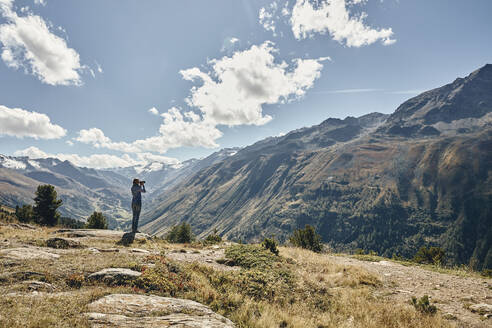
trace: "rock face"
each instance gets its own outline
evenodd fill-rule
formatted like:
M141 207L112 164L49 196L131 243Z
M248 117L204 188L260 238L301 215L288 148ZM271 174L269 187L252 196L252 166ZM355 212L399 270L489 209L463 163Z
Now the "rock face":
M8 249L0 250L0 257L5 257L5 258L21 260L42 259L56 259L60 257L60 255L51 253L36 248L25 247L21 248L12 248Z
M95 281L101 281L111 285L117 285L131 281L139 277L142 273L125 268L108 268L92 274L88 276L88 280Z
M127 328L134 327L168 327L173 326L185 328L231 328L235 326L231 321L215 313L207 307L199 303L188 300L154 296L123 294L112 294L104 297L88 305L88 309L92 312L86 314L90 323L92 328L113 327Z
M440 122L449 123L466 119L468 122L462 121L461 123L468 125L472 121L479 124L488 122L478 120L492 111L492 68L492 64L488 64L483 67L473 72L465 78L458 78L453 82L442 87L428 91L408 100L398 107L396 111L389 117L386 123L380 130L393 135L398 135L407 137L419 135L422 136L439 135L440 131L436 127L441 128L443 124L436 124Z

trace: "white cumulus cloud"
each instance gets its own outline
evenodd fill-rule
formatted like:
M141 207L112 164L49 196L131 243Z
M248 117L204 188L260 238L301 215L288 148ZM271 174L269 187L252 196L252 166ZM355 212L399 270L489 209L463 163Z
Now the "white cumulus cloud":
M185 101L192 109L186 110L174 107L159 115L164 119L157 135L131 142L115 142L105 135L102 130L95 128L81 130L75 140L96 147L131 153L153 152L164 153L170 149L186 146L212 148L218 147L217 141L223 134L218 127L222 125L232 126L239 125L264 125L273 118L263 113L263 105L281 103L301 98L320 76L323 66L322 62L330 58L326 57L314 59L295 59L289 64L284 61L278 61L275 56L278 51L272 42L267 42L260 45L255 45L246 50L236 52L232 55L209 61L209 70L203 71L197 67L180 71L182 77L195 83Z
M266 104L274 104L303 96L307 90L313 86L315 80L320 77L320 72L324 65L320 63L328 58L310 59L296 59L289 65L285 61L277 62L275 56L277 52L272 42L268 41L258 46L254 45L245 51L237 52L232 56L210 61L212 65L210 72L203 72L196 67L180 71L185 80L202 82L202 85L193 87L190 96L187 100L188 105L199 109L205 122L216 125L262 125L273 119L268 115L264 115L262 106Z
M0 31L1 57L7 66L15 69L24 68L24 70L36 76L44 83L51 85L80 85L82 82L79 73L85 68L80 63L79 54L73 49L68 47L65 40L51 32L49 26L42 17L33 14L28 12L25 16L18 16L14 10L12 0L0 0L0 16L2 16L8 21L4 24L0 25Z
M46 0L34 0L34 3L37 5L47 6L45 5L47 4Z
M173 107L165 113L161 114L163 121L159 129L159 134L151 137L130 142L115 142L103 134L102 130L95 128L80 130L75 140L83 143L90 144L97 148L103 148L131 153L148 152L153 152L164 153L171 149L185 146L192 147L196 147L215 148L219 145L214 141L221 137L222 133L213 125L208 124L202 121L198 115L190 111L182 114L180 110Z
M57 139L66 135L66 130L58 125L51 123L50 118L45 114L40 113L17 108L10 108L0 105L0 135L6 135L20 138L27 137L31 137L37 139Z
M351 15L350 11L348 7L365 3L365 1L327 0L317 2L316 6L309 0L297 0L292 10L290 22L294 36L298 39L302 39L313 36L315 33L324 34L329 33L334 40L351 47L359 47L372 44L377 41L381 41L385 45L393 44L397 40L393 39L393 32L391 28L386 28L378 29L367 26L364 21L367 16L364 12L357 16Z

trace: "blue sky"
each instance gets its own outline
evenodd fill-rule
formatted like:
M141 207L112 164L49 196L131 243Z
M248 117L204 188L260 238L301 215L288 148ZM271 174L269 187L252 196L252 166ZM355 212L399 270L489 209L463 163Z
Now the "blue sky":
M221 148L247 145L266 137L278 135L300 127L317 124L329 117L359 116L374 111L391 113L404 101L422 91L443 85L492 61L491 22L492 2L488 0L461 1L439 0L336 0L324 1L294 0L287 1L239 0L178 1L136 0L0 0L0 154L37 157L56 156L83 166L102 167L142 164L150 161L173 162L207 155Z

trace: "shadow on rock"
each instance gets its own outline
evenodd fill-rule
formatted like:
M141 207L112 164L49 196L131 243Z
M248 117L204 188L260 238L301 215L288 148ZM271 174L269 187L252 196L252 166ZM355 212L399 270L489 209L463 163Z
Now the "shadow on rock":
M135 239L135 233L131 232L126 232L128 233L124 233L121 239L117 244L125 246L127 246L133 243Z

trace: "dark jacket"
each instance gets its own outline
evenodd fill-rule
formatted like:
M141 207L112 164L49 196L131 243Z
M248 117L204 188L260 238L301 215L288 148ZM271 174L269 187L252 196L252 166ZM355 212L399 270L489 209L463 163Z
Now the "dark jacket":
M131 188L131 191L133 196L132 203L135 204L141 204L141 195L142 191L144 194L146 191L144 185L134 184L133 185Z

